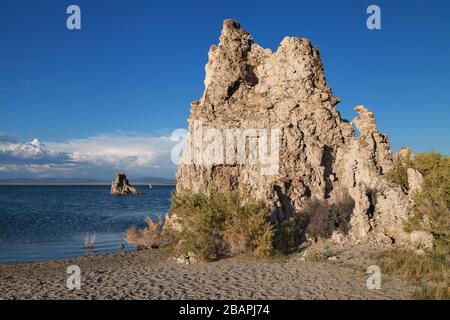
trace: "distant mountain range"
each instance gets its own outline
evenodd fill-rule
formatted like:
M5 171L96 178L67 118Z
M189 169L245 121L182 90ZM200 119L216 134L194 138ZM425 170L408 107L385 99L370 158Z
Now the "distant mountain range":
M14 179L0 179L0 185L110 185L113 179L109 180L94 179L86 178L69 178L65 179L57 178L43 178L39 179L19 178ZM174 185L177 180L173 179L157 177L143 177L135 179L129 178L130 183L133 185L146 185L150 184L155 185Z

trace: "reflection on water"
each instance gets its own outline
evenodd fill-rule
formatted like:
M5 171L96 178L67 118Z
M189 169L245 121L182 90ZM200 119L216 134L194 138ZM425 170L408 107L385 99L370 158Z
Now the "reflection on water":
M140 227L145 226L144 217L149 216L156 218L157 214L164 214L168 210L172 186L155 186L151 189L143 186L139 188L142 194L138 196L110 196L108 186L0 186L0 262L20 262L56 259L111 252L135 250L125 242L125 230L132 225ZM84 249L86 235L96 232L94 246L89 250Z

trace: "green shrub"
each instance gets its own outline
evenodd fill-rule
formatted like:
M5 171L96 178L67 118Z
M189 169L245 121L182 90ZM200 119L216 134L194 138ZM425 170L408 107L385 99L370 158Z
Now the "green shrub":
M416 292L415 297L419 299L450 299L450 289L449 285L450 271L449 257L450 253L450 158L434 152L430 153L421 153L414 157L410 157L402 164L398 166L387 175L390 180L399 184L408 189L407 174L407 169L412 168L419 171L424 178L420 191L412 195L414 203L413 216L404 223L405 230L409 232L419 230L430 232L434 238L435 249L420 255L410 250L402 249L394 249L385 253L382 258L382 264L385 271L404 275L416 282L422 288Z
M295 248L296 248L299 241L297 234L297 227L295 221L292 219L285 221L279 225L276 231L274 245L277 250L282 253L288 253Z
M177 235L179 242L180 249L186 251L192 251L201 258L208 260L212 260L224 255L226 250L223 239L223 233L225 221L225 215L220 208L223 206L218 196L214 194L209 199L206 194L198 193L179 193L172 195L171 206L171 212L177 217L177 221L182 227L181 232Z
M171 212L176 218L182 229L178 234L178 247L185 252L191 251L203 260L212 260L224 257L245 254L261 257L272 255L273 249L274 228L269 218L269 212L263 203L247 196L234 191L224 193L212 192L208 195L201 193L178 192L172 196Z
M227 205L224 210L226 216L224 234L224 240L229 250L231 255L237 255L251 252L256 256L267 256L271 254L272 248L273 227L268 218L269 213L265 205L260 202L252 200L248 197L243 199L237 192L232 192L225 196Z
M399 185L405 189L408 189L408 184L407 171L408 167L404 165L399 165L387 173L387 176L389 180Z
M414 195L414 217L415 221L426 221L427 223L416 224L418 230L426 230L432 233L435 239L435 243L438 250L444 251L450 255L450 157L444 157L435 153L429 154L421 154L417 156L416 167L424 176L424 180L421 192Z
M407 169L411 167L412 167L412 154L408 151L404 157L397 166L396 166L390 171L386 174L387 178L391 181L401 186L405 189L408 189L408 184Z
M429 153L421 153L413 157L409 157L401 164L395 168L387 175L390 180L399 184L407 189L408 185L406 172L409 167L417 170L423 175L424 179L421 192L413 194L414 206L412 218L405 222L405 230L409 232L416 230L421 230L430 232L434 237L437 248L440 252L450 253L450 157L446 157L434 152Z

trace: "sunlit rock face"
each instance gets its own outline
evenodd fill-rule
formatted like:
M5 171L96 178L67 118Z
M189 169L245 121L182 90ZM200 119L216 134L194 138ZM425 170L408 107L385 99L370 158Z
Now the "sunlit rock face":
M386 244L409 241L408 235L402 231L402 221L410 215L410 200L401 188L388 182L383 176L394 164L387 136L377 131L373 114L361 105L355 108L357 115L353 121L342 120L336 106L339 102L326 82L318 49L306 38L285 37L275 52L261 47L253 41L252 36L233 20L225 20L218 45L210 47L208 62L206 66L205 89L202 97L192 103L189 121L190 143L184 154L184 163L179 166L177 174L177 190L200 191L238 189L249 193L254 197L262 200L271 208L273 220L278 223L294 216L298 219L305 237L315 240L321 237L344 238L356 241L372 241ZM244 152L244 162L235 159ZM253 140L259 147L254 151L251 147ZM269 154L269 161L262 161ZM265 145L265 154L260 147Z

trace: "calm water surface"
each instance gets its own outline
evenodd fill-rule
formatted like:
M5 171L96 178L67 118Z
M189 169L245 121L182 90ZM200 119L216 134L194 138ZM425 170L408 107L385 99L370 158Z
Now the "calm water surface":
M109 194L110 186L0 186L0 263L11 262L23 262L74 257L93 253L84 251L84 238L87 233L96 233L95 254L118 251L118 245L125 244L125 250L134 250L124 239L124 230L133 225L140 227L145 226L144 218L149 216L155 219L159 213L164 216L169 208L171 191L175 190L173 186L155 186L151 189L146 186L138 186L142 194L137 196L113 196Z

